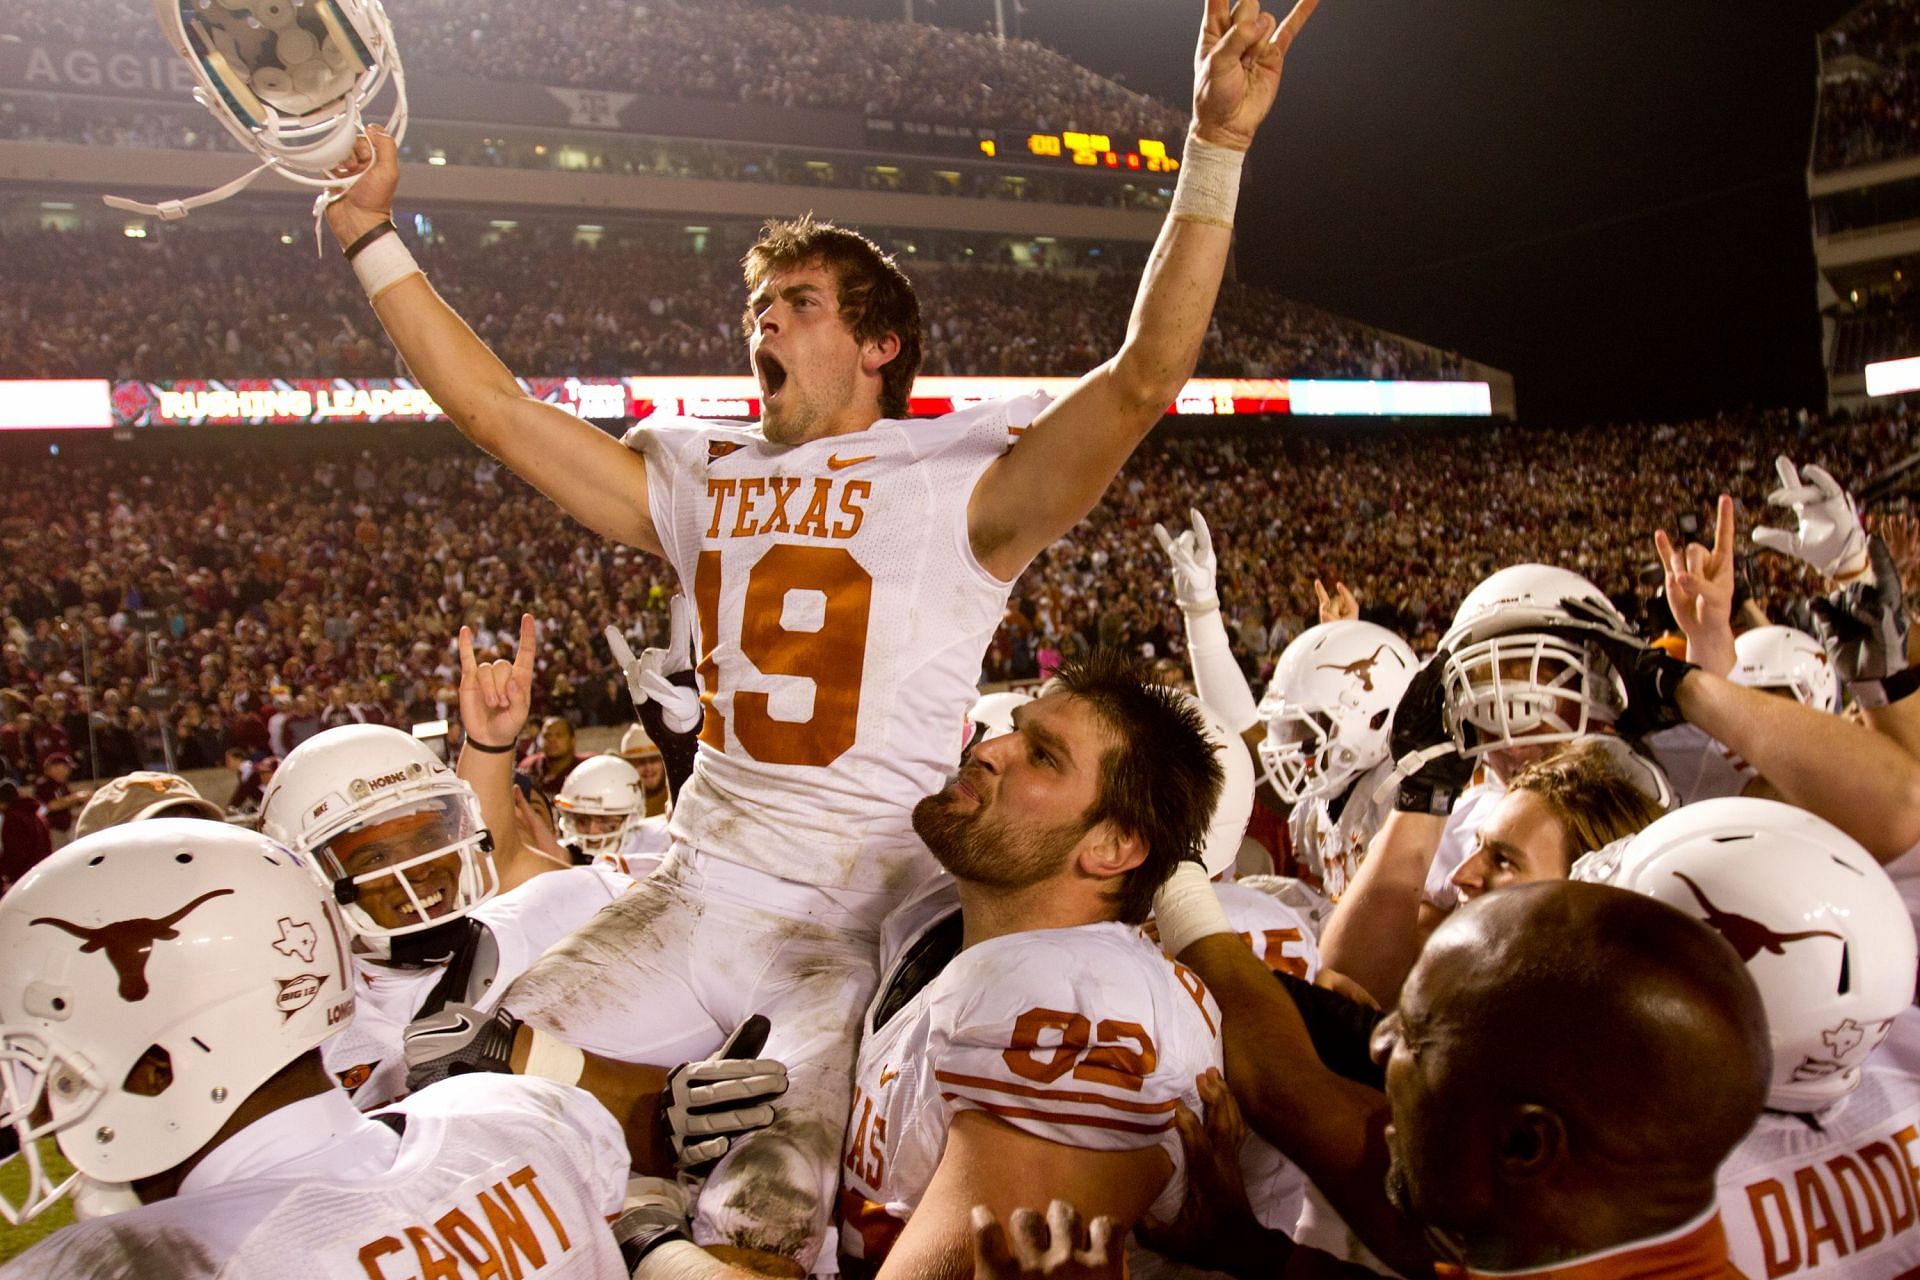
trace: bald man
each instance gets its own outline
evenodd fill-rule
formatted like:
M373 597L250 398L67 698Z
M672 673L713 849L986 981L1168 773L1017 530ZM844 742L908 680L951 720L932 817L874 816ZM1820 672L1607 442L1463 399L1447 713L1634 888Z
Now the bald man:
M1518 1273L1546 1269L1596 1280L1661 1270L1666 1279L1730 1274L1716 1203L1715 1171L1761 1112L1771 1071L1770 1043L1759 995L1737 954L1716 933L1663 904L1591 884L1549 883L1513 887L1469 903L1434 932L1392 1012L1374 1032L1374 1053L1385 1069L1386 1093L1337 1076L1320 1063L1293 1000L1230 932L1205 886L1183 868L1156 905L1167 950L1201 975L1222 1009L1228 1080L1252 1127L1305 1169L1325 1198L1381 1260L1409 1276L1430 1270Z

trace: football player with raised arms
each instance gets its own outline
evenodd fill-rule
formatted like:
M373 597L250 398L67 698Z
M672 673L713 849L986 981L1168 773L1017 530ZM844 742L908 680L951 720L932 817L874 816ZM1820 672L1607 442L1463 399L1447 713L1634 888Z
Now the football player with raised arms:
M75 1181L55 1183L38 1158L38 1141L51 1137L80 1173L102 1184L130 1186L138 1202L121 1212L65 1227L0 1270L6 1280L257 1280L294 1275L339 1280L426 1275L499 1275L594 1278L628 1274L609 1221L623 1209L630 1156L616 1121L588 1093L543 1080L491 1076L451 1081L373 1116L359 1112L322 1063L322 1044L350 1024L355 1005L348 933L340 906L301 856L267 837L203 819L164 818L115 826L55 852L0 903L0 1119L17 1133L29 1175L23 1201L0 1200L0 1217L16 1223L46 1211Z
M1194 118L1175 193L1118 353L1057 399L989 403L933 421L904 422L921 347L917 301L905 276L863 236L810 219L773 224L745 260L747 352L760 387L761 421L749 425L669 419L643 423L623 446L567 412L532 398L431 288L391 226L399 168L394 140L373 129L338 176L348 188L325 213L401 356L461 430L597 533L667 558L695 606L698 666L707 712L696 773L673 807L673 847L658 873L522 976L504 1004L538 1032L533 1052L544 1064L571 1061L555 1044L610 1060L677 1061L710 1053L745 1016L765 1012L775 1027L766 1052L790 1064L792 1090L785 1115L722 1161L700 1198L695 1237L734 1258L790 1275L815 1267L827 1238L857 1025L875 983L874 948L882 918L937 867L912 835L910 812L951 771L955 738L1013 581L1033 557L1084 517L1193 372L1227 260L1241 163L1278 90L1284 57L1318 0L1301 0L1283 22L1251 0L1206 0L1195 67Z

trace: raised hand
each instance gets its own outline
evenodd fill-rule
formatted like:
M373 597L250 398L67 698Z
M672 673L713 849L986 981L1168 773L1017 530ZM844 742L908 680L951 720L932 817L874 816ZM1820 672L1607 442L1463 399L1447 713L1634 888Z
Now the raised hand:
M1239 150L1247 149L1275 99L1287 51L1318 5L1319 0L1299 0L1283 22L1262 11L1258 0L1240 0L1229 8L1229 0L1207 0L1195 61L1194 128L1202 141Z
M1187 1190L1177 1217L1165 1224L1148 1217L1138 1225L1141 1244L1195 1268L1237 1274L1247 1255L1266 1252L1259 1247L1263 1230L1249 1202L1240 1165L1240 1152L1248 1132L1247 1124L1217 1067L1199 1077L1196 1083L1206 1110L1204 1121L1183 1103L1177 1105L1175 1120L1186 1156Z
M392 207L399 177L398 142L380 125L368 125L349 159L333 171L334 176L352 184L325 206L325 216L329 226L343 247L350 244L362 234L392 217Z
M1920 518L1910 512L1884 514L1874 521L1872 531L1883 539L1897 571L1908 594L1913 594L1920 583Z
M676 594L669 603L669 642L663 647L649 648L636 658L623 635L611 625L604 630L613 657L625 676L636 710L649 701L660 704L666 727L677 733L689 733L700 724L703 713L698 691L670 680L674 675L692 670L693 664L691 619L685 595Z
M1357 620L1360 615L1357 600L1344 582L1336 582L1336 594L1330 596L1322 583L1316 578L1314 587L1318 602L1320 622L1324 624L1344 620Z
M1814 464L1798 471L1790 459L1781 454L1775 461L1782 485L1767 498L1771 505L1790 507L1798 519L1797 529L1756 528L1752 536L1756 544L1803 561L1825 576L1847 581L1867 572L1866 538L1852 498L1826 470Z
M1908 620L1901 577L1887 544L1877 536L1869 541L1869 574L1809 603L1816 631L1830 661L1843 680L1849 684L1883 680L1907 668L1908 664Z
M1191 528L1175 537L1162 524L1156 523L1153 530L1155 539L1173 567L1176 600L1183 612L1189 614L1202 613L1218 609L1217 576L1217 560L1207 523L1198 509L1190 509Z
M1456 795L1472 780L1473 763L1461 753L1448 712L1446 674L1450 653L1443 647L1416 673L1393 712L1389 746L1396 765L1393 774L1382 782L1378 792L1396 791L1394 807L1402 811L1440 815L1449 813Z
M1664 574L1666 598L1680 628L1688 640L1688 660L1721 676L1731 670L1735 662L1731 617L1736 578L1734 556L1734 503L1730 496L1721 494L1717 507L1715 533L1711 549L1692 542L1678 548L1663 529L1655 532L1654 539Z
M1030 1208L1015 1210L1004 1233L991 1210L982 1204L971 1211L975 1280L1123 1280L1126 1274L1124 1242L1115 1240L1112 1219L1100 1216L1084 1229L1078 1209L1064 1200L1053 1200L1044 1217Z
M1695 664L1677 659L1633 636L1618 631L1616 623L1588 601L1569 599L1562 601L1562 608L1575 619L1578 630L1596 643L1622 681L1626 692L1626 707L1615 728L1627 737L1638 737L1678 725L1684 720L1678 704L1679 685L1698 668Z
M531 612L522 615L514 659L476 662L471 627L461 626L458 642L461 670L459 700L462 725L468 737L488 746L501 747L514 745L529 715L535 663L535 621Z

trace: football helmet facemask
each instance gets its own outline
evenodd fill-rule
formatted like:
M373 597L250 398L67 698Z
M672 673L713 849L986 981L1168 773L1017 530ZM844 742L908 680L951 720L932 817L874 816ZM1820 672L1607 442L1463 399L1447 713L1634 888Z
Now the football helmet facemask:
M351 931L365 938L390 938L429 929L469 913L499 890L498 876L491 855L493 845L472 789L413 735L388 726L355 724L328 729L296 747L281 764L262 797L261 830L304 855L335 892Z
M398 141L404 137L408 115L405 76L382 0L152 0L167 42L192 70L196 83L194 98L261 163L242 177L201 195L151 205L119 197L105 197L111 207L173 221L201 206L231 197L269 169L300 185L335 190L344 184L331 171L350 158L372 103L391 81L395 100L385 128Z
M1282 654L1259 708L1267 730L1258 750L1264 776L1283 800L1293 805L1310 796L1336 794L1347 782L1388 758L1392 712L1420 664L1409 645L1390 630L1364 621L1346 620L1316 625L1297 637Z
M41 862L0 901L0 1120L17 1134L29 1184L19 1203L0 1198L0 1217L16 1224L49 1208L75 1180L53 1181L39 1158L38 1141L50 1135L78 1171L101 1184L123 1184L171 1169L205 1145L262 1083L350 1022L354 1004L349 943L340 913L303 858L267 837L206 819L160 818L116 826L76 841Z
M1564 609L1564 600L1579 600L1601 614L1624 635L1631 629L1599 588L1577 573L1551 565L1523 564L1503 569L1484 580L1466 596L1441 644L1449 655L1444 671L1449 715L1460 754L1473 759L1499 749L1570 742L1617 720L1625 706L1625 687L1596 643L1583 637L1593 626Z
M557 834L563 844L577 846L582 853L595 859L617 855L632 831L646 815L646 797L637 768L618 756L601 754L582 761L568 774L554 803Z

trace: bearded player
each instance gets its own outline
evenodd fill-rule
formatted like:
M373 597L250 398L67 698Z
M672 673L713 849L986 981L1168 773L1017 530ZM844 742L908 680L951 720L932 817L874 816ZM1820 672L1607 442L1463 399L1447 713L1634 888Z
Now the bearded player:
M669 559L696 604L699 670L707 712L697 768L673 815L673 847L658 874L525 974L503 1003L547 1039L599 1057L635 1062L705 1056L745 1015L766 1013L775 1029L765 1051L793 1068L787 1115L720 1164L700 1200L696 1237L731 1257L792 1275L812 1265L826 1237L858 1017L873 989L878 923L935 866L910 832L911 805L942 784L985 651L1017 574L1086 514L1192 373L1226 262L1241 159L1274 100L1286 52L1318 0L1302 0L1283 23L1250 1L1207 0L1196 63L1195 116L1178 185L1119 352L1051 404L1034 398L988 404L929 422L902 422L922 349L917 303L906 277L864 237L811 220L773 225L745 261L747 343L764 410L757 425L651 420L620 445L579 419L530 397L426 282L389 223L399 171L393 140L373 130L340 178L359 178L325 215L402 356L461 431L598 533ZM534 1055L564 1072L569 1058L558 1050Z

